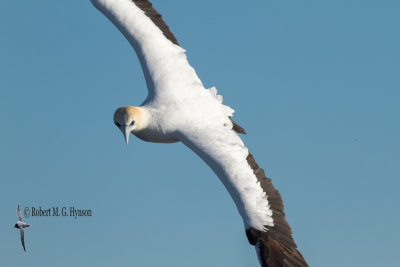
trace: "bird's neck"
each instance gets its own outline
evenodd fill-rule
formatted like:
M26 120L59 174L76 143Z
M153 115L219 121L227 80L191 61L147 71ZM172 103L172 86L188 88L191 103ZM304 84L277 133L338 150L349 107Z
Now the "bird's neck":
M135 128L132 132L134 133L146 129L148 126L150 116L150 112L149 111L146 107L142 106L138 107L131 107L135 109L135 117L137 126Z

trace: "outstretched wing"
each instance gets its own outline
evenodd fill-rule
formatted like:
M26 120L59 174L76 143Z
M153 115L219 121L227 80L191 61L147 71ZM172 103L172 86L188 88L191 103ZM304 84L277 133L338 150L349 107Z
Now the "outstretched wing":
M159 13L153 8L151 3L147 0L91 0L94 6L98 9L117 27L130 43L136 52L141 64L149 91L148 100L153 100L161 97L163 101L182 99L203 94L203 85L193 69L189 64L184 49L180 47L174 35L172 34Z
M232 130L223 127L216 129L195 129L183 135L182 141L186 145L205 161L218 176L229 192L235 203L244 222L246 230L246 234L250 243L256 247L257 255L259 258L261 266L275 267L280 266L304 267L308 266L301 254L297 251L295 242L293 241L291 229L285 218L282 200L279 193L273 186L270 179L265 177L264 171L260 169L238 135Z
M22 218L20 210L20 205L18 204L17 208L17 212L18 220L21 221L22 221Z
M20 231L20 235L22 246L25 252L26 252L25 244L24 239L24 231L22 226L19 227Z

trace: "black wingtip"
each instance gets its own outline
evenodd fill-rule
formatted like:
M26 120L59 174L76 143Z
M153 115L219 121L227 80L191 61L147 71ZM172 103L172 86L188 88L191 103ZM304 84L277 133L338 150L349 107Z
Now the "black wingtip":
M285 217L283 202L280 193L272 184L271 179L266 177L263 169L260 168L254 159L254 157L249 153L247 161L259 182L260 185L267 196L270 208L273 212L272 217L274 221L274 226L268 228L266 232L257 230L252 228L246 230L246 235L250 243L257 246L256 250L262 266L273 267L281 266L300 267L308 267L308 265L300 252L296 249L297 247L292 237L292 231Z
M162 31L163 35L173 43L176 45L180 45L179 44L176 38L172 33L167 25L162 18L162 15L155 10L152 4L149 0L132 0L141 10L145 12L146 16L148 16L158 28Z

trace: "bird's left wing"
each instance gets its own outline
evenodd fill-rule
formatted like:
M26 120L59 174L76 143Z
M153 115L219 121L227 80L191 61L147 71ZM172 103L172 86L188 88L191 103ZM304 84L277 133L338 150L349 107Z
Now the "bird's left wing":
M130 43L136 52L141 64L149 91L148 100L160 98L164 101L182 99L202 94L203 85L193 69L189 64L184 49L179 46L175 37L171 32L159 13L153 8L151 3L147 0L91 0L94 6L98 9L117 27Z
M281 196L271 183L271 179L265 177L264 171L256 164L253 157L249 152L238 135L232 130L227 127L210 127L206 128L196 128L184 133L181 141L205 161L217 175L229 192L235 203L244 222L246 230L246 234L250 243L255 246L262 267L284 266L301 267L308 266L301 254L297 251L295 242L293 241L291 229L285 218Z
M18 220L21 221L22 221L22 218L20 210L20 205L18 204L17 208L17 212Z
M21 241L24 251L26 252L25 244L24 239L24 231L22 226L18 227L20 228L20 233Z

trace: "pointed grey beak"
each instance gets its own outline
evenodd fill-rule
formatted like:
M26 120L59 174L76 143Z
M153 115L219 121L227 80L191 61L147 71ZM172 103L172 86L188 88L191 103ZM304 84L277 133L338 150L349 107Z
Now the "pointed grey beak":
M120 130L121 130L124 135L124 136L126 143L126 144L128 148L129 139L130 131L128 126L121 126Z

